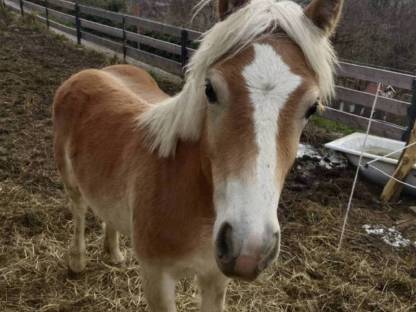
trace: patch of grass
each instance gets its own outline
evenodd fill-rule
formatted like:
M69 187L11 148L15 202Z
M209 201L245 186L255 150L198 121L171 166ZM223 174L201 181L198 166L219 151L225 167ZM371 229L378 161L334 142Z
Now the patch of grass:
M118 57L117 54L115 54L110 58L109 59L109 65L114 65L123 64L123 60Z
M337 122L324 118L320 116L314 116L311 120L311 121L314 125L324 129L330 132L337 133L345 135L351 134L357 130Z
M0 25L4 25L5 26L10 24L14 19L14 17L10 12L8 8L3 6L0 1Z
M60 34L56 33L55 35L55 39L58 41L69 44L70 42L66 36L64 34Z

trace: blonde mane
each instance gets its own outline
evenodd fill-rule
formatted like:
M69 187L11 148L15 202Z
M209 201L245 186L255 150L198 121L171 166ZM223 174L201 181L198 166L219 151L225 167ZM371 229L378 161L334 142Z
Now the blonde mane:
M334 67L336 63L336 56L327 36L306 17L302 8L292 1L265 0L252 0L251 2L228 17L223 21L217 23L209 30L203 34L200 46L193 56L188 66L185 85L182 91L174 97L167 100L154 107L140 116L139 125L149 131L148 143L152 151L158 150L160 157L167 157L174 154L178 139L187 140L199 140L205 111L205 98L204 91L206 75L209 68L226 55L234 55L251 44L262 35L274 33L278 30L285 32L302 50L309 64L316 74L318 78L321 97L325 102L334 94ZM197 7L207 5L212 0L203 0Z

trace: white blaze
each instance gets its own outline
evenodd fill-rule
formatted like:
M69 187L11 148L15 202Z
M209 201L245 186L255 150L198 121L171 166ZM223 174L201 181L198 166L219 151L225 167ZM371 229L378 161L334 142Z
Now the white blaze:
M265 203L277 204L278 198L276 181L277 159L277 148L278 124L279 114L281 110L287 102L289 97L299 86L301 82L301 78L291 72L288 66L270 45L260 44L254 44L255 56L254 61L244 69L243 73L250 96L251 102L254 108L254 124L258 154L256 164L256 178L263 196Z
M253 62L244 68L243 75L254 111L254 118L255 138L258 151L254 171L250 170L251 176L234 177L224 183L218 193L222 208L218 212L217 227L224 221L240 225L240 229L236 229L236 235L246 236L249 240L262 237L267 228L276 232L280 231L276 215L276 211L280 195L280 187L276 178L278 165L277 160L277 154L278 148L277 143L279 114L291 95L301 84L301 78L290 71L289 67L275 51L272 46L265 44L254 44L255 56ZM251 246L242 246L243 255L247 251Z

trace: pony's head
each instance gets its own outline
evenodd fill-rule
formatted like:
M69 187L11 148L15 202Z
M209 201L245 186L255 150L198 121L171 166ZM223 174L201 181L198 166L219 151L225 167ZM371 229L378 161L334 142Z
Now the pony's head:
M216 214L214 233L217 263L224 274L245 279L254 279L278 255L280 247L280 229L277 217L277 208L285 178L295 159L301 133L311 115L333 94L335 54L328 40L338 22L343 0L314 0L304 9L290 1L262 0L219 0L218 5L220 21L204 35L200 47L191 60L184 89L179 95L163 104L157 113L157 108L149 113L145 122L154 133L153 148L158 149L161 156L167 156L174 152L177 140L200 140L208 159L213 186L213 198ZM164 126L158 121L152 130L152 121L157 121L157 114L165 114Z
M208 68L205 79L205 93L207 110L205 128L214 188L214 200L217 216L214 229L214 235L218 265L226 275L253 279L278 255L280 244L280 229L277 217L277 207L285 178L295 159L301 133L309 118L317 109L322 101L331 95L333 82L332 73L334 55L327 40L338 19L341 1L329 0L314 0L305 12L292 2L263 1L221 0L219 4L220 16L223 20L223 33L214 28L204 39L212 39L211 50L218 45L214 41L230 40L240 32L256 33L239 50L230 52ZM256 27L265 28L257 32Z

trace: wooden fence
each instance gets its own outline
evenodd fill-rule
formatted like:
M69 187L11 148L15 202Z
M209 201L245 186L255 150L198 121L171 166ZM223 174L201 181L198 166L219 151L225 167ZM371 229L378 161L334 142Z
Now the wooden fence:
M177 27L130 15L118 13L63 0L2 0L8 6L23 15L27 12L33 14L48 27L52 27L63 32L76 37L79 44L84 41L91 42L109 49L115 52L123 54L124 58L129 57L154 66L177 75L182 75L186 64L193 52L201 33L189 29ZM413 105L416 109L416 76L380 69L343 62L341 62L338 71L338 77L392 86L413 93ZM381 136L400 140L405 130L404 126L408 121L411 102L379 96L377 110L389 115L394 122L388 122L384 120L374 120L372 126L371 133ZM322 115L326 118L346 124L353 128L366 129L368 122L368 117L338 109L335 100L334 105L330 105ZM336 89L337 93L337 101L356 104L364 107L371 108L376 94L338 85Z

